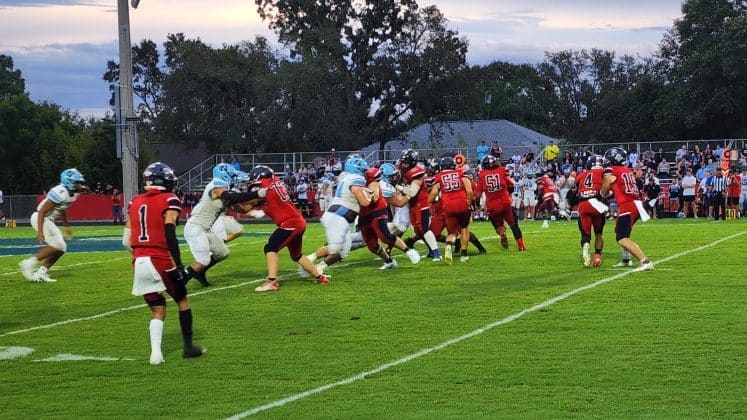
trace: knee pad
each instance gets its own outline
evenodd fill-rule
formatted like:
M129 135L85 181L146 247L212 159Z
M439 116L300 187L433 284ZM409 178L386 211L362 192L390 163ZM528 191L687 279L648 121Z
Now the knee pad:
M161 293L149 293L143 296L146 303L149 307L166 306L166 301L164 297Z

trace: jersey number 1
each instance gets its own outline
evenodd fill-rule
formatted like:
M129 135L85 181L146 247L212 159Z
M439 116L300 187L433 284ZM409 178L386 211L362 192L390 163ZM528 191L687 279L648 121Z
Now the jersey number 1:
M140 237L138 238L140 242L149 242L149 236L147 230L147 205L141 205L138 211L139 217L140 233Z

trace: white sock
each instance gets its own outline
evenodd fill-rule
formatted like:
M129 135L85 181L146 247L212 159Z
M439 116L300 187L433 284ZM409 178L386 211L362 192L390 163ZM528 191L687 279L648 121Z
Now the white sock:
M44 266L42 266L36 271L40 274L46 274L48 269Z
M317 258L317 256L316 252L314 252L308 255L307 256L307 257L313 264Z
M161 353L161 345L163 332L164 322L161 320L155 319L150 320L150 328L149 326L150 335L151 349L152 353L156 352Z
M423 235L423 238L426 243L426 244L430 250L436 250L438 249L438 245L435 236L433 232L429 230Z
M631 260L631 256L630 252L623 248L622 251L622 260Z

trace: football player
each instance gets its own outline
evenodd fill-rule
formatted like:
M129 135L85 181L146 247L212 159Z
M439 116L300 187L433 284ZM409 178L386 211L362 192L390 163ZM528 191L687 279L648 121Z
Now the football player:
M222 163L213 168L213 180L207 184L200 200L193 210L184 228L184 237L195 260L188 268L189 278L196 278L204 287L210 285L205 276L207 270L228 257L229 251L222 238L215 234L211 229L216 220L223 214L227 207L263 198L267 190L261 189L245 192L230 191L231 184L237 175L236 171L230 164Z
M640 194L636 182L635 176L627 166L627 153L623 148L613 147L605 151L604 160L609 166L605 172L601 192L602 197L606 197L612 192L616 198L618 209L615 229L617 242L623 249L622 261L614 267L629 267L633 265L630 259L631 254L640 260L641 265L635 271L653 270L654 265L644 254L639 246L629 238L635 223L645 211L640 200Z
M132 295L142 296L152 312L152 318L149 326L151 349L150 364L157 365L164 362L161 346L166 308L166 302L163 292L167 292L177 304L179 313L179 320L183 341L183 358L199 357L204 353L203 349L193 343L193 319L185 285L188 275L182 264L176 230L181 205L180 201L173 192L176 186L177 179L170 167L158 161L148 166L144 172L145 193L134 197L128 206L128 216L122 239L123 246L132 252L134 272Z
M514 180L507 175L506 170L501 164L500 160L491 155L487 155L482 158L481 165L482 169L479 173L479 190L485 193L486 199L486 204L488 216L496 231L499 235L502 247L508 249L508 241L505 230L504 221L508 224L517 243L519 251L526 251L521 231L518 225L517 218L513 211L512 202L508 190L514 186Z
M456 163L452 157L445 157L440 160L441 171L435 177L435 181L429 197L429 202L434 203L440 195L445 215L447 229L448 233L444 256L444 262L449 265L453 262L454 243L458 234L460 236L461 246L460 262L468 262L467 249L470 237L469 226L471 214L470 204L473 199L470 180L464 177L461 172L456 169Z
M577 186L578 193L576 195L579 201L578 210L579 215L578 225L581 236L582 258L584 267L600 267L602 262L601 253L604 245L603 230L606 219L605 213L608 211L608 207L600 201L600 192L603 184L604 170L596 156L591 156L586 163L586 170L579 174ZM593 227L595 239L593 261L590 253L590 245L592 229Z
M372 198L370 206L361 206L358 222L362 239L370 251L381 258L385 262L379 269L386 269L397 268L397 263L386 249L379 245L379 241L387 244L390 248L395 247L403 251L414 265L419 263L420 257L417 251L406 245L401 239L390 232L387 225L388 221L387 209L389 200L397 202L396 191L394 187L387 183L382 181L382 171L378 168L373 167L367 169L364 175L368 189L372 191Z
M25 259L19 263L22 275L28 280L36 282L52 282L57 281L49 277L48 271L66 251L65 239L72 239L72 233L67 220L66 211L78 197L78 193L85 189L85 180L82 174L75 168L62 170L60 178L61 183L50 189L45 198L37 207L36 211L31 215L30 220L31 225L36 232L39 244L47 244L32 257ZM64 238L59 228L55 225L55 221L59 216L64 226ZM43 265L36 270L36 264L41 261Z
M261 207L264 213L276 224L277 228L270 236L267 243L264 247L267 263L268 274L264 283L254 290L258 292L275 291L279 289L278 273L279 267L278 251L287 247L292 260L296 262L309 274L315 278L317 283L324 285L329 283L328 278L318 271L312 262L303 254L302 245L303 235L306 229L306 221L297 207L293 204L282 180L276 177L271 168L263 165L258 165L249 173L249 179L252 184L251 189L266 189L266 197L254 207Z
M327 238L327 244L308 256L313 263L317 258L325 258L317 266L318 272L323 272L328 266L340 261L349 255L352 242L352 233L351 224L356 218L362 206L368 206L371 202L371 192L366 187L364 174L369 164L359 155L353 154L346 159L343 170L339 177L335 194L330 206L320 219Z
M537 188L542 190L542 201L536 211L541 212L544 221L543 222L542 228L549 228L548 220L553 212L556 210L559 199L558 188L554 180L554 172L551 170L547 170L545 174L537 180Z
M243 227L236 218L227 214L222 214L214 223L210 230L226 243L230 242L240 237L243 231ZM247 173L239 170L233 179L231 186L232 191L240 192L249 178Z
M418 153L411 149L406 149L401 152L400 162L403 180L405 181L405 185L397 185L398 190L411 198L409 205L409 218L416 236L406 239L407 248L412 248L417 240L423 239L431 255L439 248L434 234L429 230L430 220L430 204L429 200L430 190L425 186L426 173L425 168L417 163Z

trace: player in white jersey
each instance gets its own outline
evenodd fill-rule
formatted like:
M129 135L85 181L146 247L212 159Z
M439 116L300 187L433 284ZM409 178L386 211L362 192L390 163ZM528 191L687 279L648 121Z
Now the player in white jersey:
M524 207L524 220L527 221L532 219L535 212L535 207L538 201L536 196L537 186L536 182L533 179L534 175L522 177L519 183L522 193L522 203Z
M243 227L235 217L223 213L214 223L210 230L226 243L230 242L239 237L243 231ZM232 185L232 191L240 192L243 184L248 181L248 173L238 170L234 178L234 182Z
M352 233L351 224L356 218L362 206L369 206L371 199L363 174L369 165L360 155L350 155L345 162L344 171L339 175L336 191L330 206L322 216L320 220L324 228L328 244L307 257L313 262L318 258L324 258L324 261L317 265L318 272L322 273L326 267L339 261L348 256L351 248L352 240Z
M208 183L198 204L193 208L192 213L184 228L184 237L195 260L187 270L191 278L195 278L204 286L210 285L206 278L205 274L208 269L228 257L229 251L223 239L211 230L217 219L223 215L227 207L235 204L250 201L264 196L265 191L237 192L231 190L231 184L239 174L230 164L222 163L213 168L213 181Z
M742 168L741 181L741 188L739 200L739 210L743 216L747 213L747 209L744 208L747 204L747 167Z
M52 282L56 281L48 276L47 271L66 251L65 238L69 239L73 236L66 217L66 211L78 197L78 192L84 189L85 180L82 174L75 168L63 170L60 177L62 182L50 190L45 198L37 207L37 211L32 214L30 220L31 225L37 233L37 238L40 244L46 243L46 246L40 249L35 256L22 260L19 265L23 276L28 280L38 282ZM54 223L58 216L64 224L65 236ZM42 267L35 271L36 265L39 261L43 261Z

